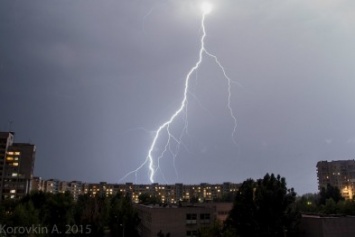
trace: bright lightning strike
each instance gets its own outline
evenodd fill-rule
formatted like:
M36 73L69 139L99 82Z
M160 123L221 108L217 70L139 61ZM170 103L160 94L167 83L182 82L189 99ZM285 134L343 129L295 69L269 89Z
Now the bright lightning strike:
M235 115L231 106L231 86L233 82L227 75L225 69L216 56L212 54L206 49L205 44L206 32L205 25L205 21L206 15L210 13L213 7L210 3L206 2L201 5L202 15L201 25L202 29L202 34L200 42L200 48L199 53L198 60L195 64L190 70L187 74L185 80L185 84L183 96L180 106L171 116L167 121L160 125L158 129L154 133L154 137L150 146L148 152L147 156L144 162L136 169L126 174L120 181L132 174L137 175L137 172L141 169L147 164L149 164L149 176L150 182L154 183L154 178L155 174L160 168L159 164L160 160L166 152L170 152L172 155L175 163L175 160L177 153L172 150L171 145L171 140L175 141L177 145L176 147L177 149L182 145L183 145L181 141L183 133L187 130L187 121L186 117L188 100L189 84L191 76L199 67L203 60L203 56L206 55L214 59L214 60L221 70L224 76L227 81L228 87L228 91L227 106L231 117L234 123L232 134L232 138L235 143L234 136L236 132L237 126L237 120ZM178 116L183 113L185 111L185 125L179 137L175 137L170 131L170 127ZM157 143L160 137L164 131L165 131L168 136L165 144L164 149L156 158L153 154ZM174 164L175 172L176 170L175 166Z

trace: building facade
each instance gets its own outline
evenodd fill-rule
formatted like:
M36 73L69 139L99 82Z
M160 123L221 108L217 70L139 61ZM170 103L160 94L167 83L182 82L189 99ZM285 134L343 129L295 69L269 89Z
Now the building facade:
M320 216L302 215L299 227L300 232L298 236L303 237L346 237L355 236L355 217L351 216L340 216L334 217L324 216Z
M318 186L319 190L327 187L327 184L330 184L331 186L339 188L343 197L346 199L353 199L355 192L355 160L340 160L336 161L319 161L317 164L317 170Z
M31 191L31 187L32 183L33 173L35 158L36 148L33 144L21 143L14 143L8 147L6 154L6 158L4 163L2 185L2 199L20 199Z
M240 184L233 183L213 184L204 183L193 185L185 185L181 183L173 184L160 184L156 183L150 184L135 184L131 183L119 184L111 184L106 182L94 183L86 183L78 181L72 181L68 182L55 179L44 180L39 177L35 177L32 182L33 190L42 191L55 194L58 193L70 192L76 201L79 195L86 194L92 197L99 196L107 196L105 197L113 196L117 194L127 195L131 197L134 203L139 203L139 197L143 194L147 194L151 197L156 197L164 203L176 204L182 202L186 202L203 203L217 201L222 201L226 197L234 196L238 190Z
M0 202L3 198L4 179L5 175L6 157L7 156L8 148L13 144L14 138L14 133L12 132L0 132Z
M207 227L215 221L215 210L213 207L205 206L188 206L166 205L162 206L156 205L152 206L138 204L136 207L139 217L141 221L138 227L138 231L141 237L156 237L158 233L162 233L165 235L181 237L197 237L200 228Z

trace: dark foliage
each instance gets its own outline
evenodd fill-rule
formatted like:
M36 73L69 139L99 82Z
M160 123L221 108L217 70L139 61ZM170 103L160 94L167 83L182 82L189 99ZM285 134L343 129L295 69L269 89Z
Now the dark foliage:
M332 199L337 203L340 201L344 200L344 199L341 195L339 188L331 186L330 184L327 184L327 188L323 187L322 188L319 194L319 204L321 205L325 205L327 199Z
M86 195L79 196L75 203L73 198L69 193L59 194L55 194L40 192L34 192L17 201L7 200L3 201L0 206L0 220L2 225L13 226L21 226L25 227L40 226L48 229L48 233L27 233L21 236L105 236L109 233L113 236L122 236L124 230L125 236L138 237L136 228L139 223L139 219L137 213L134 209L130 198L119 195L112 197L99 196L93 197Z
M281 178L278 174L277 178L272 174L266 174L263 179L256 181L249 179L243 182L236 196L233 208L226 223L226 228L233 228L239 237L257 237L261 236L266 237L284 237L286 231L288 236L292 236L292 234L296 232L296 228L300 217L299 213L292 208L295 201L296 194L293 189L287 189L285 178Z

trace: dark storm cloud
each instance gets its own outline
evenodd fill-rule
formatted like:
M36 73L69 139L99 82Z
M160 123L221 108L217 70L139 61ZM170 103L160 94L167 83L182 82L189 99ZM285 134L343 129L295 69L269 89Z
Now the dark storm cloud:
M199 41L201 34L198 1L142 1L0 1L0 129L7 129L8 120L14 120L13 126L17 141L33 141L38 147L36 174L47 178L74 179L93 182L100 181L116 182L126 173L138 167L145 158L152 139L152 131L168 118L180 103L185 75L197 60ZM299 193L316 191L316 172L315 165L318 160L353 159L355 130L354 90L355 86L353 62L355 53L354 41L355 33L354 3L350 1L305 0L299 1L238 1L212 1L216 8L206 19L208 49L219 57L231 77L244 86L233 85L232 104L238 118L237 145L231 139L233 124L226 108L226 82L213 60L207 59L192 82L188 113L190 134L184 137L184 145L175 161L180 174L176 181L171 158L161 160L169 182L177 181L191 183L232 181L238 182L250 177L257 178L268 172L281 173ZM138 176L140 182L148 182L147 169L143 169ZM162 175L158 173L157 182L163 182ZM179 131L181 119L173 129ZM134 180L134 175L126 181Z

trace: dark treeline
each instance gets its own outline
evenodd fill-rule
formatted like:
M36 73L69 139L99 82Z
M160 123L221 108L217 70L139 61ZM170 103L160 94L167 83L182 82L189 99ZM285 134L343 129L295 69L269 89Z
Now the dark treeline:
M355 215L355 200L344 200L339 189L330 185L321 189L320 193L311 194L307 194L297 197L293 188L287 188L285 178L278 176L266 174L263 179L256 180L250 179L243 182L234 200L234 204L225 223L215 223L211 226L200 230L199 237L294 237L301 236L299 226L301 220L302 214L319 215Z
M326 215L350 215L355 216L355 200L344 200L339 189L328 184L326 188L324 186L319 193L311 194L307 194L303 195L297 199L296 204L298 210L305 214Z
M137 228L140 222L137 211L135 210L130 197L119 194L111 197L100 196L92 197L85 195L79 196L76 202L69 193L55 194L40 192L34 192L19 200L3 200L0 206L0 221L2 230L8 230L7 236L42 236L64 236L68 235L79 236L120 236L138 237ZM299 232L298 228L302 214L331 215L355 215L355 202L351 200L344 200L338 188L329 185L316 194L308 194L298 197L293 189L287 187L285 178L278 176L266 174L262 179L255 180L251 179L244 181L233 199L234 204L225 223L216 222L209 226L199 230L198 237L297 237ZM157 197L143 194L138 198L141 204L161 204L161 200ZM170 237L170 233L158 232L157 236ZM22 227L22 233L15 232L14 227ZM3 232L0 236L5 236ZM25 227L29 228L27 232Z
M225 223L214 223L214 225L200 230L199 237L272 237L297 236L297 226L300 220L301 216L300 212L295 208L296 194L293 189L287 188L285 178L278 176L266 174L263 179L256 180L250 179L243 182L234 199L234 204Z
M5 200L1 203L0 210L0 222L4 230L17 236L64 236L68 235L81 236L124 236L138 237L136 228L139 223L139 219L137 213L134 209L130 197L126 196L118 195L110 197L101 196L93 197L86 195L79 196L76 203L70 193L55 194L40 192L34 192L17 201L13 200ZM21 227L21 229L16 229L16 227Z

